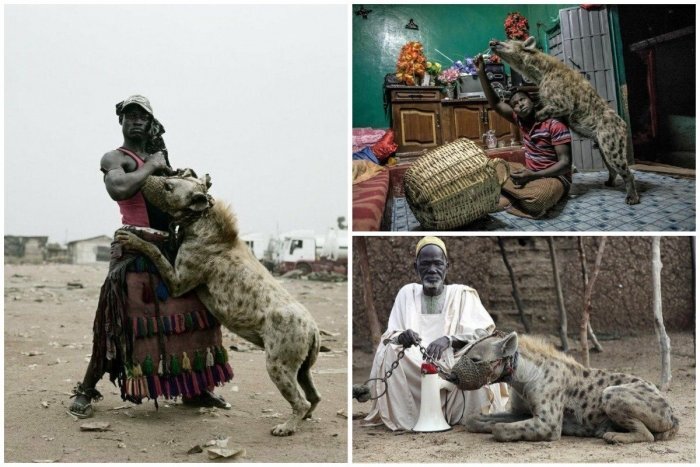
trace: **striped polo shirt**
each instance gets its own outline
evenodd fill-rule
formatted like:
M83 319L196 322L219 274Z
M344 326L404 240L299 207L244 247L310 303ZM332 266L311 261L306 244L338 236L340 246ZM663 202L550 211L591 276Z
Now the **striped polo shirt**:
M558 158L555 149L555 145L567 144L571 143L571 134L568 127L563 123L557 119L551 118L541 122L535 122L529 127L522 122L514 112L513 116L520 130L525 148L525 164L527 168L533 171L539 171L549 167L557 162ZM569 171L562 176L566 181L565 186L571 185L571 172Z

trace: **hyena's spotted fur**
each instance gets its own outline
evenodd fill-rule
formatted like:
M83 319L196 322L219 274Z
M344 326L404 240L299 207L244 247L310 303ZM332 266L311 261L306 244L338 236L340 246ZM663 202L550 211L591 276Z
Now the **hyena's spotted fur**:
M678 432L679 423L666 399L653 384L631 375L587 368L540 339L512 333L504 337L491 336L479 341L466 353L466 357L479 361L493 362L493 372L489 378L489 384L503 379L508 366L498 360L516 355L513 365L515 369L509 377L511 404L510 412L478 416L467 423L468 431L492 433L497 441L550 441L560 439L561 435L602 438L609 443L630 443L669 439Z
M542 107L536 113L536 118L539 122L549 118L563 118L573 130L585 137L594 139L598 145L610 177L605 184L613 187L617 172L623 178L626 190L626 203L631 204L639 204L639 196L636 191L633 174L630 172L627 161L627 124L597 93L590 83L579 73L565 65L557 59L536 49L534 37L530 37L524 42L515 40L501 41L491 41L492 51L505 60L509 65L538 86L539 96Z
M239 237L234 215L226 206L212 201L208 194L209 179L190 177L152 177L148 178L142 190L145 197L159 208L182 221L183 239L173 267L156 247L125 231L118 231L116 239L126 246L144 253L153 261L173 296L179 296L194 289L205 306L224 326L242 337L265 349L267 372L283 396L292 405L293 415L287 421L274 427L271 434L282 436L293 434L302 418L309 418L320 399L311 377L311 368L317 357L320 345L319 329L307 310L289 294L252 254L250 250ZM300 392L297 383L302 387L305 397Z

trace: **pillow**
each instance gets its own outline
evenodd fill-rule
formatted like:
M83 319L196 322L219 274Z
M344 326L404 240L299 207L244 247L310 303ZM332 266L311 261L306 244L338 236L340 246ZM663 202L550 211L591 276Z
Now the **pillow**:
M363 160L353 160L353 185L357 184L370 179L382 172L386 170L385 168L369 161Z
M371 150L376 156L380 162L384 162L391 155L397 150L398 146L394 141L394 134L393 130L389 129L382 137L378 142L371 146Z

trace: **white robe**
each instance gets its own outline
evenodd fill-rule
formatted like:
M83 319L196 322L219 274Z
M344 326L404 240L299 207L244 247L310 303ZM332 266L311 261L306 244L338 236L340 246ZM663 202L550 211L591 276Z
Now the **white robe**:
M425 314L421 313L423 293L421 284L408 284L399 291L390 315L387 328L376 351L370 378L383 377L397 358L402 346L397 344L383 344L384 339L393 338L408 328L416 331L422 339L421 345L425 348L438 337L447 336L466 342L475 340L475 329L494 330L495 324L481 303L476 290L467 286L454 284L445 286L445 304L440 314ZM422 355L417 345L406 350L405 355L389 379L386 394L373 401L368 416L362 421L362 425L378 425L383 423L392 430L411 430L417 421L420 409ZM504 410L507 397L505 385L494 384L475 391L461 391L455 387L448 391L441 391L442 406L449 425L464 424L469 417L475 414L486 414ZM455 354L451 347L443 353L441 365L449 369L463 352L459 351ZM385 386L381 381L371 381L370 386L373 395L383 391Z

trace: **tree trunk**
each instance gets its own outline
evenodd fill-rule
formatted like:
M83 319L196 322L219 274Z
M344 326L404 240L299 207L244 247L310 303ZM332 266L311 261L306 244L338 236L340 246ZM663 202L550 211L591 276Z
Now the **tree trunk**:
M696 297L696 287L695 283L696 279L696 269L695 262L696 254L695 250L696 244L695 236L689 237L691 249L692 269L692 297ZM696 348L696 320L695 313L693 313L692 323L693 335L693 348Z
M567 352L569 349L567 334L567 318L558 267L557 261L556 250L553 241L553 237L547 237L552 265L554 283L557 294L557 305L558 305L560 321L559 332L563 351Z
M584 305L580 327L581 352L582 356L582 363L585 367L589 367L590 365L588 346L588 342L587 338L593 287L599 273L607 237L601 237L601 239L591 278L586 287L584 299ZM579 247L583 253L583 247L582 238L579 236ZM585 253L582 256L585 262Z
M588 328L588 335L591 340L593 344L594 350L597 352L603 352L603 349L596 336L590 324L590 320L589 320L587 328Z
M578 244L579 256L581 264L583 285L584 293L588 285L588 275L587 271L585 249L583 243L583 239L580 235L578 238ZM603 349L600 343L599 343L590 323L590 318L588 324L588 335L593 343L594 349L598 352L602 352Z
M503 243L502 237L497 237L498 242L501 254L505 265L508 271L512 286L512 295L518 309L520 318L523 325L526 333L530 333L530 327L528 323L524 314L524 310L518 289L515 277L513 270L508 261L505 249Z
M660 391L664 391L668 390L671 380L670 357L670 340L665 330L662 311L661 280L661 270L663 266L660 257L660 237L653 237L652 242L652 275L653 297L653 306L655 329L659 342L661 353L661 361L662 362Z
M369 263L365 237L355 237L359 260L359 265L363 283L363 295L365 306L365 311L367 318L369 329L373 347L376 349L380 342L382 333L381 328L374 304L373 300L372 283L369 270Z

